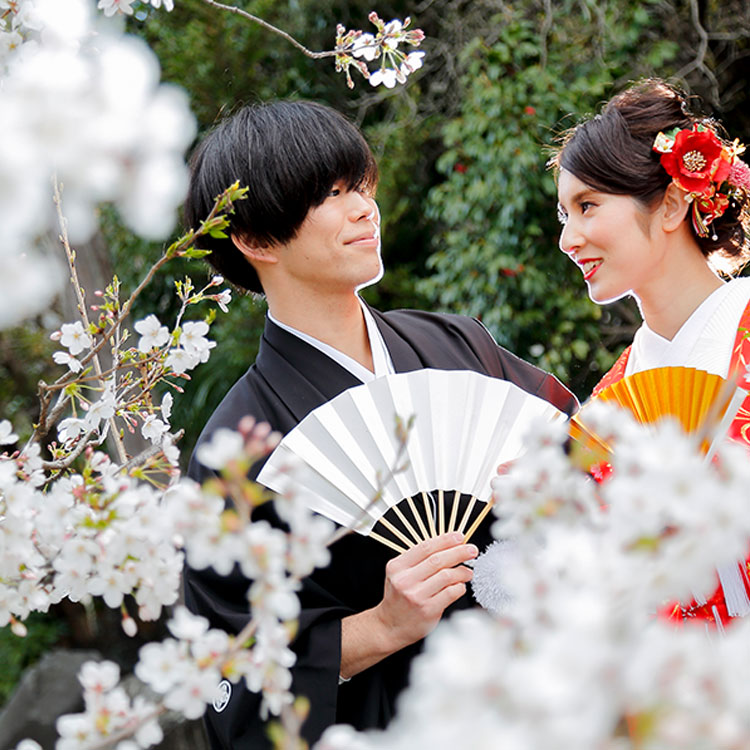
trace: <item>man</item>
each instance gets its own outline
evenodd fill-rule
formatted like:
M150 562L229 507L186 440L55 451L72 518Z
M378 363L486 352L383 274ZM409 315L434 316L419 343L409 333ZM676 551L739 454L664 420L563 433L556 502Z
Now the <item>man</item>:
M210 260L218 272L243 289L266 294L268 317L256 362L229 392L203 430L199 444L220 427L234 428L246 413L286 434L312 410L347 389L385 374L426 368L474 371L510 380L569 412L576 408L575 398L558 381L497 346L482 324L469 318L414 311L377 312L363 303L356 290L381 278L379 215L373 197L377 180L376 162L358 130L334 110L309 102L276 102L242 109L211 132L194 155L186 218L193 227L206 217L216 195L236 180L249 187L247 199L237 203L227 239L209 239ZM302 735L312 744L331 723L348 723L360 729L385 726L393 714L395 697L407 682L409 663L447 608L472 606L465 589L472 572L462 564L477 555L477 548L450 534L427 541L398 556L371 540L353 533L333 545L331 565L310 575L300 593L302 610L295 642L294 693L309 698L312 706ZM186 571L186 602L191 609L209 618L213 626L237 632L248 619L247 581L238 573L222 578L212 571ZM258 748L270 746L258 714L259 697L236 687L224 711L207 710L207 726L214 748ZM209 474L194 458L188 473L199 482ZM278 524L270 503L257 511Z

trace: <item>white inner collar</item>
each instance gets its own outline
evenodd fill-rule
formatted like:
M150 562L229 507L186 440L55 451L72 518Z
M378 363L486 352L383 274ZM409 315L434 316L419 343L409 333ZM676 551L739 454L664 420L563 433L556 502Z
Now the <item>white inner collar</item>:
M723 285L708 296L689 317L671 341L651 330L645 322L636 333L626 368L626 376L648 369L667 366L684 366L705 370L723 377L727 376L734 342L740 318L750 298L750 279L740 278Z
M332 346L312 336L279 321L274 318L269 310L267 314L270 320L279 327L301 339L335 361L364 383L369 382L379 377L396 372L393 363L380 331L372 314L362 299L358 296L365 322L372 355L374 372L365 367L355 360Z

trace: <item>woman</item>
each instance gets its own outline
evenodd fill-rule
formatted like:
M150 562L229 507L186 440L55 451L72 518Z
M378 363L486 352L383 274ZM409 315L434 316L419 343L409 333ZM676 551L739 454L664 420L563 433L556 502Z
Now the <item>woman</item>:
M723 280L719 273L736 273L750 258L750 169L739 157L742 147L721 138L716 122L692 115L681 92L661 81L651 80L635 85L613 98L598 115L569 131L551 164L557 169L560 218L563 224L559 247L580 267L592 301L603 304L631 294L636 298L644 321L633 341L594 390L593 395L623 377L647 369L668 366L694 367L725 377L736 376L744 386L750 358L750 279ZM675 606L670 615L679 618L701 618L722 624L733 616L750 615L750 583L744 562L720 569L721 586L708 601ZM750 445L750 398L746 399L732 426L730 436Z

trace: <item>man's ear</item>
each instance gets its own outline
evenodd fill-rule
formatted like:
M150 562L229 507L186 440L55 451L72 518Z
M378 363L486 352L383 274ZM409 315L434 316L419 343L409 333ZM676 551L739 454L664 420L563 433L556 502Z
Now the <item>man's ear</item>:
M254 267L256 263L269 264L274 264L278 262L278 257L276 249L273 245L262 245L236 234L231 234L231 240L235 246L247 259Z
M679 228L682 224L691 206L689 202L685 200L686 192L673 183L670 183L662 200L661 208L662 226L665 232L672 232Z

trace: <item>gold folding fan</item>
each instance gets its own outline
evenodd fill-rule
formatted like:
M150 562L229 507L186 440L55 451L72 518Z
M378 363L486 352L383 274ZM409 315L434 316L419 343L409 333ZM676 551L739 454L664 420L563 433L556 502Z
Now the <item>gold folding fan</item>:
M588 464L605 459L613 449L586 425L586 412L589 405L597 401L614 403L629 410L638 423L652 424L668 417L678 420L686 433L699 435L703 455L711 456L724 437L747 392L735 385L733 381L699 369L684 367L663 367L643 371L630 375L603 389L594 397L570 421L570 435L589 453Z
M446 531L461 531L467 540L490 509L492 480L499 464L515 459L523 452L523 436L534 418L550 420L565 417L555 407L509 382L474 372L426 369L390 375L350 389L308 414L279 444L258 476L258 481L276 492L298 492L313 511L399 551ZM405 447L396 432L397 416L404 423L414 418Z

